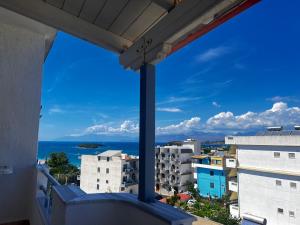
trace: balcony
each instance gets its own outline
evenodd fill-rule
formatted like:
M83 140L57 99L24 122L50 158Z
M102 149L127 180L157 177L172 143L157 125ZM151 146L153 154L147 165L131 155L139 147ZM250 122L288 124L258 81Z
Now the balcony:
M194 180L195 179L197 179L197 173L193 173Z
M97 224L100 220L104 224L124 224L137 225L144 224L148 225L153 224L163 225L170 224L185 224L191 224L194 219L193 217L178 210L168 205L156 201L152 203L148 203L140 202L135 195L125 193L93 194L87 194L82 191L76 186L71 185L67 186L61 185L49 174L46 167L38 166L38 186L36 206L38 209L35 217L39 220L35 225L92 225ZM85 216L81 216L83 211Z
M231 179L229 181L229 190L231 191L238 192L238 186L237 179L235 178Z
M154 200L154 156L153 151L155 140L155 64L171 53L178 50L195 38L219 24L219 19L226 18L234 6L239 11L245 2L236 6L236 2L228 1L183 1L179 6L162 4L162 7L151 1L151 6L161 10L145 10L142 15L129 4L121 8L118 0L107 7L100 7L102 3L95 1L85 1L89 9L95 9L94 14L104 13L109 16L108 20L115 22L121 18L125 19L126 23L133 18L138 19L130 25L138 24L138 31L133 27L119 25L115 33L102 28L108 26L101 21L98 27L79 16L80 12L70 12L45 1L28 0L28 5L21 1L1 1L0 15L1 49L0 53L1 63L0 89L2 97L0 122L1 136L0 166L4 168L12 168L11 174L0 175L0 224L23 219L30 221L31 225L92 225L101 223L106 225L125 224L135 225L166 224L177 224L188 225L192 223L193 217L167 205L164 205ZM140 111L139 134L140 145L139 158L139 164L142 168L139 174L140 190L138 198L130 194L86 194L74 186L61 186L49 174L45 168L35 168L40 114L42 73L43 63L52 46L56 32L55 27L119 54L119 59L122 65L126 68L140 71ZM128 39L120 35L124 30L134 30L135 35ZM68 7L82 11L76 5L77 1L72 1ZM212 18L207 24L203 23L208 18ZM119 11L111 14L109 10ZM150 19L145 21L145 16ZM157 20L163 15L163 19ZM191 38L190 34L196 34ZM200 30L196 33L198 26Z
M226 167L229 168L237 168L237 159L233 158L227 158L226 161Z
M235 218L239 218L239 208L238 204L231 204L229 207L231 216Z

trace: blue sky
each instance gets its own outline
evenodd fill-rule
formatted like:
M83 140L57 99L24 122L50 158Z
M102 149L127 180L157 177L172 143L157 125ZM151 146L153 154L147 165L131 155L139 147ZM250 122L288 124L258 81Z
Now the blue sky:
M230 133L254 131L270 125L290 125L300 124L300 52L300 23L298 12L300 1L291 1L283 6L281 1L265 0L172 55L157 66L157 90L156 94L157 108L156 121L157 135L171 135L200 136L204 133ZM39 134L39 140L53 140L71 137L78 140L89 135L105 140L115 140L119 137L130 140L137 137L138 130L139 102L139 74L123 69L119 63L117 55L64 33L59 32L44 66L42 97L42 115Z

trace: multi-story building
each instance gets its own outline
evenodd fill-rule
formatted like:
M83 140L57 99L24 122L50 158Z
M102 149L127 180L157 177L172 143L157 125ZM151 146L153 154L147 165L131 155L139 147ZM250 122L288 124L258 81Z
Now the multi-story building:
M188 190L188 184L193 183L193 173L191 157L196 153L200 152L200 146L198 141L190 139L185 140L187 141L179 142L171 142L164 146L157 146L155 150L156 152L156 191L161 194L166 195L173 195L175 191L178 193L183 192Z
M225 144L237 145L237 159L232 158L227 161L228 165L232 167L237 167L237 182L230 184L238 192L238 204L232 205L230 208L232 214L247 220L247 218L255 218L269 224L275 225L300 224L300 130L284 131L280 128L272 128L267 131L253 136L229 136L225 138Z
M81 167L80 188L87 193L97 193L124 192L137 194L138 190L138 157L134 156L130 156L126 154L122 154L122 150L109 150L97 155L82 155L81 160Z
M196 181L194 186L198 191L201 196L205 197L220 198L226 194L227 190L227 179L228 171L225 167L225 159L224 152L220 152L216 151L213 155L197 155L193 156L193 163L192 165L194 169L194 178Z

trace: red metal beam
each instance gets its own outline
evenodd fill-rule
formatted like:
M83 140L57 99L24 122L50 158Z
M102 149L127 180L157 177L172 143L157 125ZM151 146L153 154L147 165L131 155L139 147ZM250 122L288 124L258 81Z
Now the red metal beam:
M180 49L186 45L207 33L218 26L242 12L260 1L261 0L246 0L244 2L232 9L227 13L214 20L210 23L206 25L199 30L189 35L183 40L179 42L174 46L173 46L171 51L169 55Z

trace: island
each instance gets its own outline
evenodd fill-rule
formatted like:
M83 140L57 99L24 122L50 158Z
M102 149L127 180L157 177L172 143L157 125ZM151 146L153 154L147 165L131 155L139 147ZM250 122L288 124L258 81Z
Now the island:
M104 146L103 144L95 143L83 143L76 145L80 148L89 149L94 149Z

